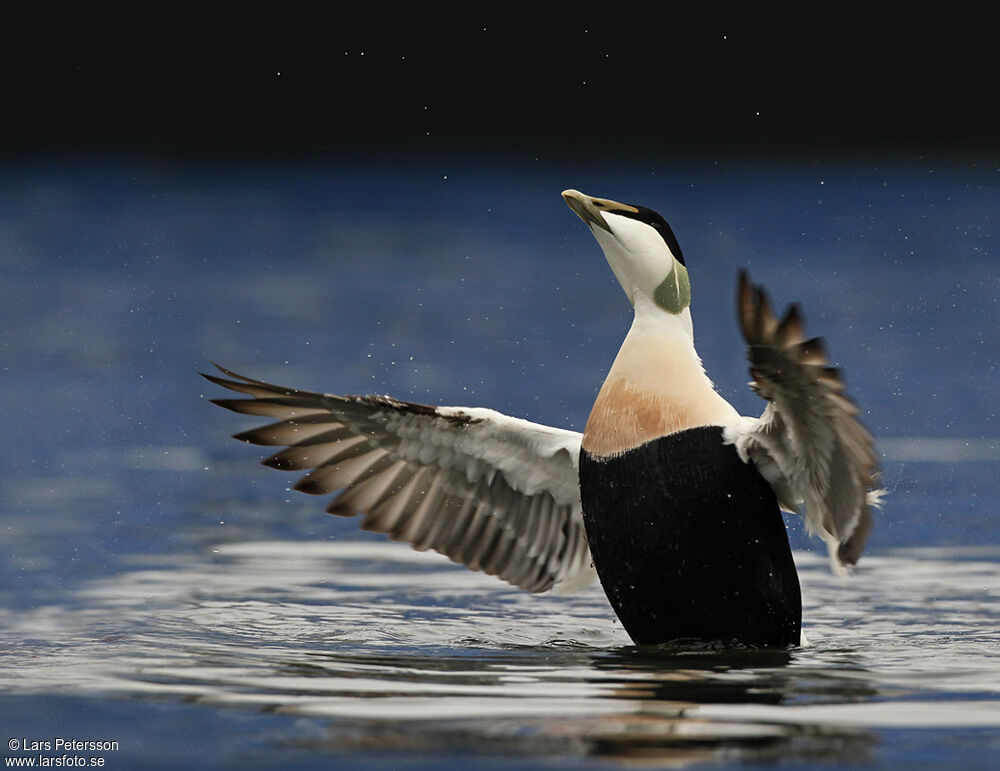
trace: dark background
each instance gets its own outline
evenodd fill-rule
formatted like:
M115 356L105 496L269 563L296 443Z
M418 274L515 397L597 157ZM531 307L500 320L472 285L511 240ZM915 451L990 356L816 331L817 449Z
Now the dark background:
M5 154L122 150L185 155L274 156L378 150L436 154L451 150L542 153L713 152L722 148L759 153L814 151L992 151L1000 145L996 100L996 29L992 13L973 5L629 3L573 4L390 4L216 3L37 3L3 7L1 144Z

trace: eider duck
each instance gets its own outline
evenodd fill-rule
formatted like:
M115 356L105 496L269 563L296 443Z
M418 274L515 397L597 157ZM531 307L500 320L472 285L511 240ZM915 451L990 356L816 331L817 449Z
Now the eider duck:
M337 492L325 509L334 515L363 515L361 527L444 555L532 592L571 591L590 583L596 574L625 629L636 644L715 643L782 648L801 643L800 588L781 512L803 509L807 530L826 541L835 570L856 562L864 547L881 494L873 439L858 419L838 371L830 367L821 338L805 339L801 314L793 304L779 321L766 295L740 271L737 301L739 326L747 346L753 390L768 402L760 418L743 417L715 391L694 348L688 270L676 238L664 218L651 210L565 190L562 197L591 230L634 310L634 321L598 395L583 433L540 425L483 408L432 406L400 401L387 396L336 396L277 386L218 367L225 377L205 375L210 381L251 398L211 400L221 407L278 421L234 435L238 440L282 448L262 463L285 471L307 471L294 488L316 496Z

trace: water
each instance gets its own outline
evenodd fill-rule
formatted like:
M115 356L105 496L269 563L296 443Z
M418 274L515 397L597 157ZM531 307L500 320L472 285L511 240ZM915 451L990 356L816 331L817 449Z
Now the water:
M0 635L0 719L9 737L116 740L108 767L296 767L325 765L425 767L645 763L665 765L881 765L987 767L1000 759L1000 546L994 509L1000 491L997 392L999 274L992 217L1000 201L995 167L934 160L722 166L695 162L614 168L550 163L514 168L455 161L389 161L368 164L191 168L131 160L8 164L0 175L0 390L5 441L0 449ZM732 309L736 266L746 265L780 303L801 300L810 332L824 334L883 449L888 501L860 570L841 582L795 519L788 522L803 585L806 647L791 652L650 650L632 648L597 587L570 597L531 596L427 554L356 531L353 522L326 516L316 500L288 491L289 477L256 465L258 451L226 438L253 423L205 404L214 389L195 376L210 357L254 376L320 390L384 392L421 401L489 406L538 421L579 429L628 323L626 303L591 238L557 196L567 186L657 208L672 222L691 268L697 346L721 392L747 414L761 409L749 390Z

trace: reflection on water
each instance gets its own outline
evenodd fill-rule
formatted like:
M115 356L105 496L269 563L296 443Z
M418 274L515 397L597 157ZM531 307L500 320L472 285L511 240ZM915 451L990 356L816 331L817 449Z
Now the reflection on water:
M1000 584L995 502L1000 496L996 362L1000 356L995 163L904 162L670 163L560 166L532 160L520 165L451 157L403 164L380 159L314 161L298 166L184 168L122 159L8 165L0 174L0 326L4 365L0 397L0 715L35 731L132 734L133 768L168 756L166 767L317 765L316 750L351 754L349 764L393 751L392 767L417 758L449 768L464 754L585 756L601 754L659 763L715 759L872 759L916 766L944 755L969 768L996 761L998 739L968 738L974 730L1000 735L997 612ZM487 406L547 424L581 428L628 325L628 307L603 259L557 194L570 185L653 206L667 216L684 246L698 297L692 308L700 355L721 391L743 414L759 414L762 404L746 387L746 365L731 306L735 269L747 265L780 302L801 300L812 333L825 335L885 453L885 482L892 491L859 573L843 583L833 578L794 518L789 533L802 574L808 647L791 652L641 650L631 647L598 588L570 598L528 596L437 558L367 539L351 521L325 517L225 436L242 427L204 401L206 355L265 379L316 389L381 392L416 401ZM194 762L177 748L192 732L217 754ZM957 549L903 549L946 544Z
M829 575L822 558L799 552L810 646L790 651L644 649L631 646L597 587L573 597L535 597L506 587L494 579L457 569L445 559L384 542L271 542L224 545L199 558L141 567L80 587L71 603L9 616L8 666L0 684L16 691L103 691L134 699L169 698L206 705L322 719L322 732L290 730L279 742L310 750L407 752L415 749L485 753L597 755L679 764L717 756L863 759L885 726L1000 726L1000 658L994 608L1000 591L1000 554L984 551L910 550L869 558L867 568L844 582Z

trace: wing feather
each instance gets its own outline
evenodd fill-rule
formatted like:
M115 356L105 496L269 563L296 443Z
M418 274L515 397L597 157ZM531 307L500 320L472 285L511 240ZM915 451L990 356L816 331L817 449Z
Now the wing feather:
M769 402L760 419L747 419L726 429L727 440L735 444L743 459L753 460L777 492L782 506L792 511L804 502L807 529L825 539L837 566L857 562L873 524L871 509L880 501L883 491L876 489L880 471L873 438L858 419L859 408L847 395L840 371L830 366L822 338L805 339L803 319L797 306L791 306L779 322L763 289L752 285L745 272L741 270L737 304L740 327L746 342L752 378L751 388Z
M322 441L323 434L345 427L330 415L323 412L309 416L304 416L290 422L282 421L235 434L232 438L250 443L267 446L287 446L303 444L314 441Z
M583 586L594 577L581 514L578 477L580 434L534 424L482 408L439 407L398 401L386 396L340 396L292 389L248 378L216 365L224 377L205 374L207 380L249 398L211 400L218 405L238 413L272 418L278 421L233 435L241 441L280 448L262 462L279 470L308 472L295 483L295 489L314 495L337 493L325 509L333 515L362 515L361 527L411 544L415 549L433 549L466 566L489 573L529 591L542 592L557 586Z

